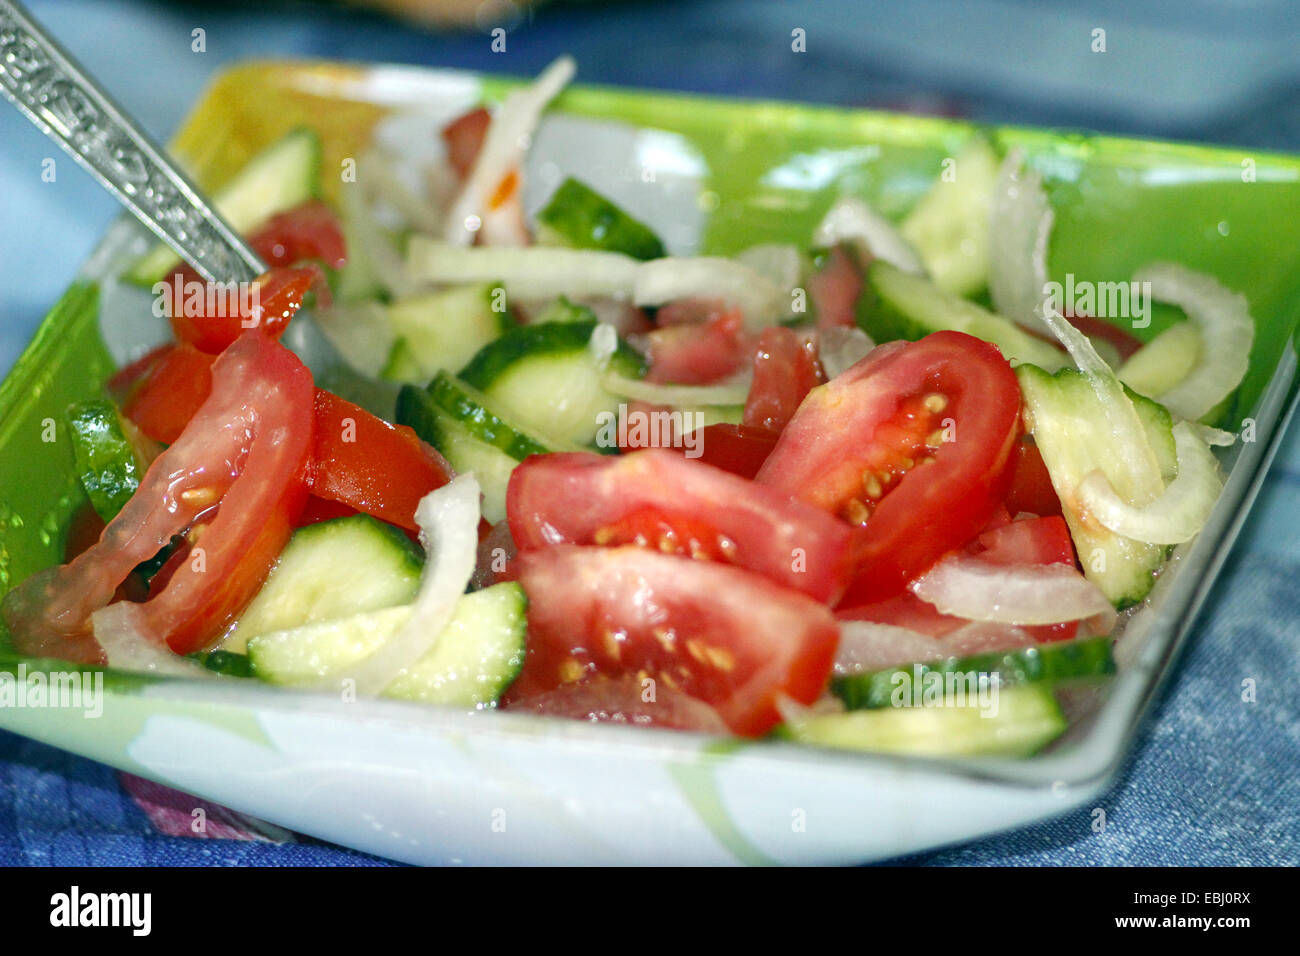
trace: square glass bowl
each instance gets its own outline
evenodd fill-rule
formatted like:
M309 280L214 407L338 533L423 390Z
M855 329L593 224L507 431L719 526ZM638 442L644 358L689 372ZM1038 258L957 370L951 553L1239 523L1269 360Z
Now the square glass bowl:
M235 680L190 681L105 672L102 715L80 709L0 707L0 726L305 833L396 859L419 863L852 863L914 852L1039 820L1080 806L1108 786L1229 550L1296 401L1296 327L1300 309L1300 157L1047 131L1001 128L983 131L1004 147L1020 146L1044 176L1057 218L1049 266L1054 280L1122 281L1147 262L1167 258L1207 272L1248 297L1257 325L1250 370L1223 425L1252 435L1226 452L1227 484L1208 525L1161 576L1149 607L1119 642L1120 671L1102 690L1070 699L1073 723L1066 736L1036 758L949 761L816 750L784 742L736 740L491 712L471 715L376 699L350 701ZM763 241L806 243L823 211L841 193L861 195L890 217L906 212L975 129L961 122L808 106L578 87L566 91L538 133L527 174L531 209L567 173L583 177L656 226L673 252L731 252ZM150 314L148 295L114 278L149 239L125 219L112 228L0 388L0 592L61 558L68 516L83 502L65 439L41 440L71 401L93 396L113 368L167 337L167 329ZM322 133L325 198L337 200L345 169L373 137L409 160L408 175L438 150L438 126L481 98L497 100L513 82L463 73L400 67L270 62L238 66L216 79L172 147L203 187L216 188L254 152L294 126L309 125ZM0 632L0 670L63 672L68 664L18 659ZM1150 338L1173 319L1159 310L1139 336Z

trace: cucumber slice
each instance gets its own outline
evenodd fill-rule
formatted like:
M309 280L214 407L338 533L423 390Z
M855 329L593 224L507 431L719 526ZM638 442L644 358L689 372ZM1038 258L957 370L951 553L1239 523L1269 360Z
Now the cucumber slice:
M651 229L625 212L609 200L578 180L570 177L557 188L546 206L538 214L538 241L544 244L622 253L642 261L664 257L666 253L661 240Z
M621 400L603 387L602 380L605 371L592 356L588 346L596 322L547 322L513 328L480 351L460 373L460 378L469 386L480 389L496 408L547 437L578 445L590 445L594 440L604 414L617 413ZM621 342L608 364L608 370L631 379L644 376L646 363L640 355Z
M388 321L397 341L381 377L391 380L425 384L440 370L457 371L485 346L514 326L506 306L504 287L489 283L455 287L393 302L388 309Z
M491 706L518 674L524 660L527 602L523 589L515 582L505 582L462 596L446 629L439 635L436 646L385 689L382 696L439 705L468 708ZM345 678L348 666L361 660L394 635L410 619L411 609L406 605L353 615L344 619L265 634L251 640L248 649L253 675L276 685L316 684L333 673Z
M368 515L358 514L309 525L294 532L263 587L219 646L222 651L243 653L249 640L257 635L336 619L412 601L418 589L423 560L421 552L404 533Z
M188 655L208 670L231 677L248 678L253 676L248 655L230 652L219 649Z
M978 675L996 676L1000 687L1030 683L1095 678L1114 673L1115 667L1109 636L1101 636L936 661L924 662L832 679L831 690L851 710L890 707L897 689L924 679L925 673L970 675L973 680Z
M218 212L237 233L245 233L275 214L318 196L322 146L316 133L306 127L293 130L252 158L231 181L213 194L213 202ZM149 286L166 277L181 261L166 244L160 243L133 264L123 278L133 284Z
M979 292L988 282L990 246L990 211L999 169L998 157L986 139L977 135L955 157L950 180L940 176L900 225L900 231L919 254L928 274L939 288L953 295L965 297Z
M530 455L562 450L577 450L575 446L552 444L493 411L491 400L447 373L439 372L426 390L407 385L400 390L397 402L396 421L413 428L420 437L438 450L458 473L474 472L483 494L482 513L489 522L496 523L505 518L506 490L510 474L516 464Z
M945 291L926 278L904 272L886 262L876 261L868 268L864 292L858 308L858 323L877 343L901 339L915 340L935 331L952 330L964 332L996 345L1008 360L1020 363L1031 363L1053 370L1064 364L1064 353L1046 342L1033 336L1010 321L975 304Z
M567 297L561 296L538 316L534 324L540 324L550 322L597 322L597 317L593 310L587 306L571 302Z
M1154 574L1164 562L1168 548L1136 541L1111 532L1082 511L1077 502L1077 489L1086 474L1099 469L1115 483L1112 465L1113 438L1101 403L1083 372L1064 368L1053 376L1029 364L1016 369L1026 407L1025 419L1046 464L1086 576L1095 582L1115 605L1122 609L1143 600L1154 584ZM1126 389L1166 482L1176 474L1177 462L1170 413L1157 403Z
M1045 684L1030 684L997 691L995 709L983 710L979 705L895 707L814 716L783 728L780 734L805 744L834 748L926 756L1025 756L1035 753L1061 734L1068 723L1051 690Z
M134 493L153 455L146 450L147 442L134 426L122 418L113 403L107 400L93 400L74 404L68 408L66 418L78 478L97 514L106 522L111 521Z
M1165 330L1135 352L1116 372L1117 377L1136 392L1156 398L1176 387L1191 373L1199 361L1202 348L1202 336L1192 322L1181 322Z

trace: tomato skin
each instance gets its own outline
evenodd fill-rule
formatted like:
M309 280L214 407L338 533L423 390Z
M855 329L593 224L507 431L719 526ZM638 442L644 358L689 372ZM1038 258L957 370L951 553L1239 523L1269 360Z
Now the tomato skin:
M474 166L491 122L491 114L486 108L481 107L469 111L451 122L440 132L447 149L449 162L460 179L465 179Z
M202 351L214 354L222 352L246 330L256 328L277 339L282 335L291 318L301 307L305 296L317 278L317 271L309 268L274 268L256 279L257 306L246 310L242 297L236 309L229 309L230 303L221 302L213 315L205 309L191 309L186 301L187 282L201 281L187 266L172 275L170 280L173 290L170 323L178 342L187 343Z
M858 551L858 574L844 597L845 606L877 602L898 593L946 553L964 545L981 530L1007 492L1013 446L1020 429L1020 391L1013 371L996 347L963 333L944 331L892 348L877 349L847 371L809 393L755 480L797 498L865 524ZM877 502L869 511L863 498Z
M321 388L315 391L311 487L313 496L363 512L413 532L419 532L414 516L420 498L451 480L452 470L440 454L424 442L408 427L391 424Z
M656 686L654 700L646 701L642 684L634 676L616 679L598 678L562 685L548 692L515 701L508 709L552 717L653 727L725 735L729 730L716 712L704 702L661 686Z
M836 245L828 251L825 264L808 280L808 290L813 306L819 329L835 327L855 327L857 323L856 310L864 284L862 268L857 261L855 254L843 245Z
M1005 504L1011 514L1029 513L1037 516L1062 515L1062 507L1041 454L1030 437L1026 436L1016 443L1010 487Z
M853 530L825 513L733 475L662 449L649 449L617 457L581 452L532 456L513 470L507 492L507 514L512 536L521 552L567 543L618 546L635 542L660 551L743 567L774 582L825 602L835 601L848 584L853 553Z
M818 358L816 341L787 328L776 326L764 329L760 336L753 362L754 375L743 416L744 426L779 433L791 419L810 390L826 380Z
M258 589L289 535L306 493L303 479L311 446L312 382L310 373L293 354L264 335L250 332L225 352L212 367L213 390L184 432L150 466L137 491L105 529L96 543L68 564L38 573L7 595L2 610L20 652L88 662L103 662L103 652L93 637L90 615L107 605L130 572L220 502L215 516L195 541L204 559L180 565L160 592L128 610L132 629L146 639L186 654L218 636Z
M761 736L781 720L775 703L779 693L809 705L824 691L838 643L838 627L826 606L740 569L712 562L691 562L636 547L606 548L563 545L519 554L518 577L529 598L527 651L522 672L507 694L506 706L594 676L647 679L710 704L732 731L743 736Z
M159 348L120 372L110 382L110 391L119 391L123 415L132 421L148 437L166 444L174 443L211 392L213 363L217 357L184 343Z
M648 350L649 370L645 379L650 382L696 385L713 384L738 372L753 355L754 337L745 330L741 311L732 309L721 313L704 324L675 324L658 328L644 337Z
M338 218L330 207L320 200L309 200L297 206L273 216L249 238L249 243L267 265L273 268L290 266L307 261L317 261L330 269L339 269L345 264L347 256L346 243Z
M753 480L775 446L778 435L770 431L725 423L716 423L695 431L672 449L684 453L690 447L698 448L701 454L698 460L743 478Z

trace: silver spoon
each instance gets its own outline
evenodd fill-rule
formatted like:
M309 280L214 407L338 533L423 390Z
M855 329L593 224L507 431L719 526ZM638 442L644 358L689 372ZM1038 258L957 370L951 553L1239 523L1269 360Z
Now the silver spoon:
M205 199L202 193L94 79L13 0L0 0L0 90L19 110L85 168L139 220L208 281L249 282L267 270L266 265ZM299 315L289 328L289 343L327 387L390 418L395 389L356 374L314 324Z

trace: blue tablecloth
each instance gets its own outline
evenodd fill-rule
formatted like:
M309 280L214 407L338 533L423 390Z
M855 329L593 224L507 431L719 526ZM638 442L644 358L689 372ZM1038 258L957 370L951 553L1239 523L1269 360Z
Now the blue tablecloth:
M225 63L252 55L292 55L423 63L531 74L560 52L576 53L586 81L856 104L954 110L986 120L1083 125L1112 130L1300 150L1300 102L1286 95L1298 72L1290 48L1300 9L1276 0L1229 11L1206 2L1073 4L923 0L906 5L830 0L804 5L733 0L566 5L543 9L512 26L507 56L492 54L484 32L432 35L369 16L295 3L212 8L129 1L30 0L30 8L160 139L166 139L209 78ZM930 864L1300 864L1300 435L1291 432L1183 660L1117 785L1098 801L1109 825L1094 833L1091 806L1051 822L908 861ZM111 769L0 731L0 864L384 865L385 861L315 841L201 840L162 835ZM116 205L11 109L0 110L0 369L5 372L116 212ZM789 56L789 35L795 27L806 30L808 53ZM56 182L42 182L41 160L60 157ZM207 52L191 51L191 30L206 30ZM1256 681L1256 702L1241 701L1242 680ZM1106 54L1090 50L1098 28L1106 30Z

